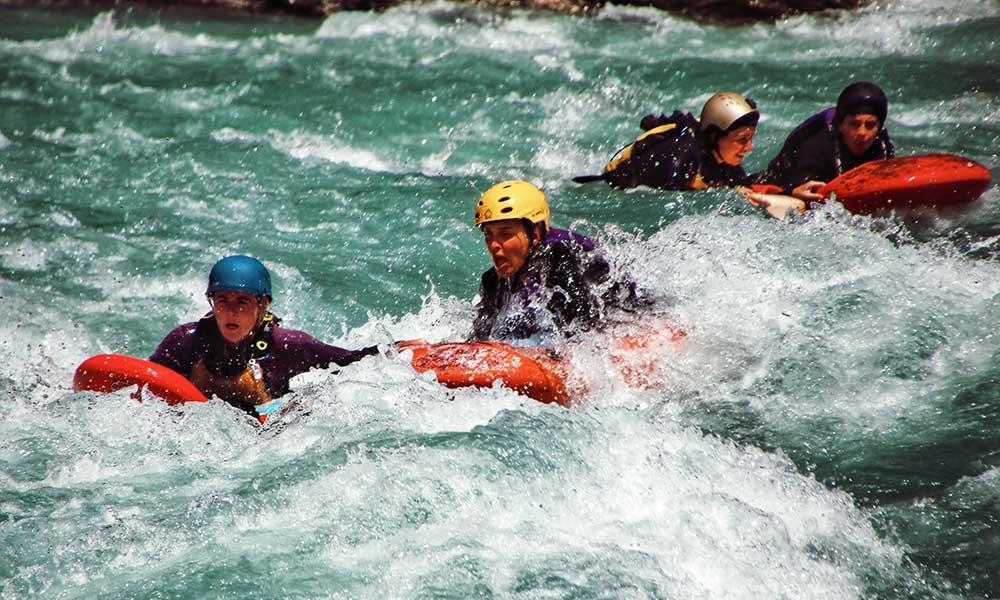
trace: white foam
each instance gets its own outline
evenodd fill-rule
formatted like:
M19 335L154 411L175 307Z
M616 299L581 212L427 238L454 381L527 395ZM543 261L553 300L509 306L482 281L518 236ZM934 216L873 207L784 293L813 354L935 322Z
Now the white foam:
M983 18L1000 14L995 3L984 0L956 3L943 12L939 3L927 0L891 0L869 4L835 19L807 15L787 19L778 23L772 37L787 36L806 43L810 49L808 57L790 55L788 59L806 58L810 60L846 56L854 57L890 54L909 56L919 55L935 47L933 29L975 18Z
M290 509L252 525L263 531L281 529L299 537L324 524L368 523L368 527L350 527L324 547L318 565L365 574L366 587L352 590L351 596L369 598L416 585L449 570L448 563L460 555L477 563L494 591L509 591L524 570L561 575L626 572L649 585L688 598L771 596L794 588L807 597L834 598L863 589L857 564L898 568L902 553L882 543L847 495L829 491L797 473L785 458L727 444L666 423L645 423L632 412L588 413L509 403L510 393L460 391L446 404L429 389L417 390L382 370L380 377L358 382L356 369L340 373L339 383L329 382L313 407L315 419L338 423L336 434L310 451L358 438L369 427L431 432L480 432L476 437L458 436L455 444L438 447L418 443L366 448L361 444L339 468L281 491L281 503ZM458 440L484 439L485 446L479 451ZM411 388L403 393L391 390L399 384ZM584 576L578 585L596 586ZM498 435L497 447L488 441Z
M47 246L39 244L30 239L25 239L19 245L0 248L0 258L7 269L41 272L45 271L48 265L47 258L49 250Z
M335 13L326 19L316 33L315 38L340 38L353 39L376 37L403 39L413 37L435 40L445 37L450 30L462 28L461 23L437 24L432 17L435 12L452 10L454 6L444 2L437 2L414 6L403 5L391 8L384 13L369 13L357 11L347 11Z
M864 220L852 219L834 205L796 224L784 224L755 218L687 217L650 240L645 268L634 271L640 284L679 299L674 309L681 328L692 327L684 346L694 355L682 360L676 373L688 390L699 390L723 403L734 397L751 398L774 428L797 431L810 420L821 417L850 433L873 427L891 427L901 411L934 411L919 399L933 395L924 378L917 375L921 369L939 370L942 359L953 369L973 368L952 352L962 340L979 339L976 324L1000 291L995 264L965 261L928 246L894 245L882 233L863 227ZM970 327L947 326L936 316L941 311L968 315ZM913 358L920 347L941 349L923 359ZM766 392L774 379L782 381L781 392ZM978 353L972 364L987 359Z
M342 143L328 136L294 130L288 133L272 130L266 135L253 134L228 128L223 128L212 133L212 138L219 142L265 143L270 145L276 150L300 161L321 160L376 172L403 172L405 168L381 157L373 151L359 149L354 146Z
M35 53L54 63L72 63L83 57L115 52L127 49L163 56L167 56L232 49L239 47L239 42L219 39L203 34L192 35L170 31L158 25L145 28L118 27L112 11L97 15L88 29L71 33L63 39L19 42L17 46L20 51Z

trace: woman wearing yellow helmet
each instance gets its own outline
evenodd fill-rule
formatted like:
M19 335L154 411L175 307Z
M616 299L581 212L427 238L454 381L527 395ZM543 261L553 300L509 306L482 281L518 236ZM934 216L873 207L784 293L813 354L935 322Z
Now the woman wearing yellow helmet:
M593 247L590 240L563 230L550 228L550 209L543 193L532 184L522 181L504 181L484 192L476 207L473 223L483 231L486 246L494 265L483 274L479 293L480 299L471 339L526 339L557 332L566 335L593 327L600 318L599 300L592 290L592 283L607 278L609 269L606 262L595 255L589 262L582 255Z

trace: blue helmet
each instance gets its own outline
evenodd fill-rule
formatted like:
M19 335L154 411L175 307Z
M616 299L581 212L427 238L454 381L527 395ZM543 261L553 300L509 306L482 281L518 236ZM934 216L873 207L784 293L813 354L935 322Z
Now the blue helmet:
M206 295L221 291L236 291L266 296L273 300L269 272L259 260L248 256L237 255L226 257L218 261L210 271Z

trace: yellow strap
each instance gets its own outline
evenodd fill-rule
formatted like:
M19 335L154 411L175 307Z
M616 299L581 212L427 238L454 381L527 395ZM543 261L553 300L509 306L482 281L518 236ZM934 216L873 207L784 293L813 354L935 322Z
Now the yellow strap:
M673 129L678 126L674 123L658 126L648 130L635 139L636 142L640 141L651 135L665 132Z
M708 189L710 187L705 181L702 175L699 170L694 176L689 184L689 189L694 190Z
M249 367L241 373L230 377L215 375L209 371L202 359L192 366L190 381L207 396L215 395L225 400L252 405L264 404L271 401L264 385L262 373L256 373Z
M677 127L674 123L667 124L655 127L646 131L642 134L632 143L623 148L609 161L605 167L604 172L610 172L615 170L622 162L631 158L633 148L635 144L643 140L648 136L666 132Z

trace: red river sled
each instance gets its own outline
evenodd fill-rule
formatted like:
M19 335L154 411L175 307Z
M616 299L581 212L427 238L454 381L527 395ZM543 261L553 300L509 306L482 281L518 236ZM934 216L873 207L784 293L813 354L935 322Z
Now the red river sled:
M448 387L491 387L497 380L516 392L541 402L568 405L585 390L570 387L567 382L570 375L568 366L550 349L542 347L520 347L498 342L456 342L423 345L407 348L412 354L411 363L418 372L433 371L438 381ZM115 354L105 354L92 357L80 364L74 375L74 390L108 393L132 386L144 386L152 393L172 405L189 402L207 402L206 396L184 377L168 368L146 360ZM659 320L655 320L643 331L622 337L614 342L610 350L611 361L628 385L643 388L655 385L652 375L671 346L685 337L685 332ZM268 415L261 414L259 419L264 423Z
M566 386L567 369L550 350L539 347L517 347L497 342L456 342L433 344L413 347L412 366L419 372L433 371L438 381L448 387L490 387L498 380L511 389L541 402L568 405L571 399Z
M542 347L523 347L488 341L439 343L411 347L413 368L419 372L433 371L439 383L451 388L468 387L489 388L498 380L507 387L537 401L569 406L584 390L568 385L569 369L553 350ZM657 328L620 338L614 343L610 353L612 361L627 384L634 387L644 388L652 385L650 375L660 363L669 346L685 337L684 331L657 322Z
M104 393L110 393L133 385L144 386L153 394L165 400L168 404L173 405L188 402L208 402L207 397L185 377L166 367L146 360L128 356L112 354L104 354L91 357L79 365L74 375L73 385L75 391L92 391Z
M978 199L991 184L990 171L977 162L960 156L947 154L929 154L895 158L865 163L841 175L821 188L818 193L828 198L834 194L847 210L856 214L870 214L882 210L923 207L939 208L960 206Z

